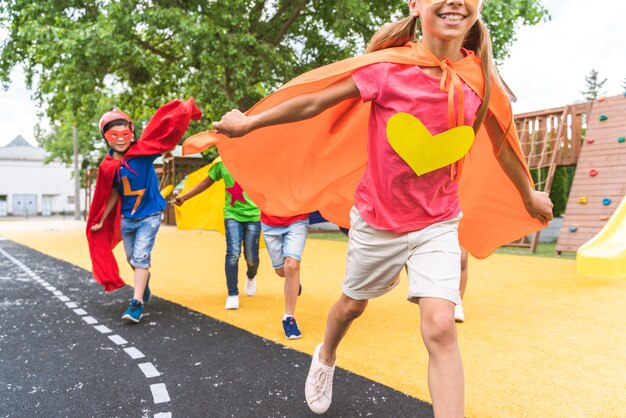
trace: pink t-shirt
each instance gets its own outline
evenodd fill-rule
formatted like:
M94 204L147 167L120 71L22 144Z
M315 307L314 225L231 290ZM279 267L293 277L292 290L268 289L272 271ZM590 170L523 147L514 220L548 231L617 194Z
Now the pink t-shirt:
M374 228L396 232L417 231L437 222L453 218L459 214L458 184L450 179L450 165L419 176L403 161L387 141L386 130L387 121L398 112L408 113L419 119L431 133L435 135L450 129L448 115L448 93L440 91L440 80L424 73L418 66L390 63L376 63L363 68L351 74L364 102L371 101L372 105L368 129L368 162L365 172L358 185L355 194L355 205L366 222ZM465 124L471 126L482 100L464 83L463 88L464 96Z

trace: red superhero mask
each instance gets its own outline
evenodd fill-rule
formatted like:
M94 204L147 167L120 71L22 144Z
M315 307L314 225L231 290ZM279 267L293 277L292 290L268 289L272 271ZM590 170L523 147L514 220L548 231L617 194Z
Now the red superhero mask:
M108 130L104 133L104 137L107 141L112 142L117 142L120 138L125 140L132 141L134 137L132 130L128 127L118 126L120 127L114 127Z

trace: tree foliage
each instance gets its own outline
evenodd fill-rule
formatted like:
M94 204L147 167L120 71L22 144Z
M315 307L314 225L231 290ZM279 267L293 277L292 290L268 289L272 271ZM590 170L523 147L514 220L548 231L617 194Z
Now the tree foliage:
M586 77L585 75L585 84L586 82L585 90L581 92L586 100L594 100L598 97L606 93L606 91L602 91L602 89L607 80L607 79L600 80L599 72L594 69L592 69Z
M383 24L406 15L406 0L212 0L1 0L0 5L0 22L9 34L0 48L0 76L6 87L12 67L21 64L37 101L53 125L52 132L39 139L54 155L68 161L71 155L71 140L68 147L67 136L74 124L79 127L81 155L88 157L101 142L96 126L99 115L113 106L117 106L130 114L138 125L146 121L158 106L172 99L194 96L206 116L202 122L191 124L191 131L206 129L212 121L234 106L245 110L268 93L302 72L362 52L371 35ZM505 58L519 24L533 25L549 16L539 0L486 1L483 16L491 31L497 61Z

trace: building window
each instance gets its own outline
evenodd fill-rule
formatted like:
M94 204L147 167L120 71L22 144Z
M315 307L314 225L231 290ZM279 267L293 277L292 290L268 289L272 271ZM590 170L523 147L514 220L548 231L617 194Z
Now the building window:
M67 200L68 205L73 205L75 202L75 196L69 196L68 195Z

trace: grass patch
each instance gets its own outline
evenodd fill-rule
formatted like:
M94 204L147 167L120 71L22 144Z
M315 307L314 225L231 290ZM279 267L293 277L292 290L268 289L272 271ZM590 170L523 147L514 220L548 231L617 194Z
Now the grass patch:
M496 253L508 254L521 255L532 256L545 257L558 258L575 259L576 253L572 252L562 252L561 255L556 255L556 242L551 242L549 243L539 243L535 254L531 253L529 248L509 247L501 247L496 250Z
M315 232L309 231L308 239L316 239L332 241L336 241L347 242L348 240L348 236L339 231L321 232Z
M509 247L500 247L495 252L497 253L530 256L545 257L557 258L575 259L575 253L571 252L564 252L559 256L555 254L556 242L552 242L550 243L539 243L535 254L531 253L529 248ZM314 239L334 241L347 242L348 238L346 235L338 231L332 231L328 232L310 232L308 236L309 239Z

